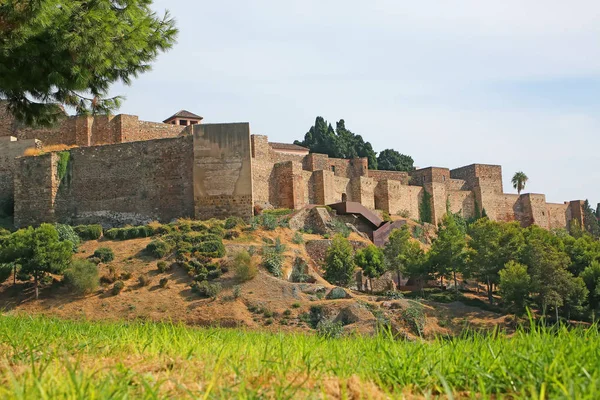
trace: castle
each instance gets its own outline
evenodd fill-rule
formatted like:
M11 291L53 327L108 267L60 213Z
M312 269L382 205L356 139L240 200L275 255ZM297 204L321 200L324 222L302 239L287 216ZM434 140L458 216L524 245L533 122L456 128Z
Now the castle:
M153 220L166 221L186 217L200 219L253 216L255 206L298 209L311 204L324 205L344 201L358 202L370 209L417 219L423 201L429 201L433 221L440 221L449 206L452 212L461 212L466 219L481 214L483 209L492 220L518 221L524 226L535 224L548 229L568 227L571 220L583 221L582 201L578 200L561 204L547 203L544 194L508 194L503 191L501 166L476 164L454 169L431 167L408 172L370 170L366 159L335 159L322 154L309 153L308 149L297 145L269 142L267 136L251 135L249 123L203 124L202 117L183 110L161 123L142 121L133 115L65 117L55 128L38 129L22 126L0 105L0 203L14 205L14 225L20 227L46 222L97 223L113 226L145 223ZM67 149L30 156L28 150L59 144Z

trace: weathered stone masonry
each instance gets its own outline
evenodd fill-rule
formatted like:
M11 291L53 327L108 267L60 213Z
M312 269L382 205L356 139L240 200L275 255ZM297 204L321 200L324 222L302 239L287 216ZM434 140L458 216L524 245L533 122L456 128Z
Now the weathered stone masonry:
M582 220L582 200L558 204L547 203L543 194L509 194L503 192L501 166L475 164L456 169L429 167L410 172L370 171L366 159L334 159L322 154L311 154L300 146L269 142L266 136L250 135L249 124L199 124L187 126L141 121L135 116L66 117L56 128L39 130L19 126L0 106L0 202L14 201L15 226L57 221L77 224L96 222L109 226L144 223L152 220L167 221L183 217L203 219L224 218L233 215L248 218L253 215L253 207L281 207L298 209L310 204L328 204L344 201L358 202L369 208L417 219L425 193L429 193L433 221L440 221L449 206L452 212L461 212L467 219L484 210L492 220L518 221L524 226L536 224L549 229L567 227L572 219ZM77 147L68 150L67 172L61 180L58 174L59 155L54 153L25 157L25 150L55 144Z

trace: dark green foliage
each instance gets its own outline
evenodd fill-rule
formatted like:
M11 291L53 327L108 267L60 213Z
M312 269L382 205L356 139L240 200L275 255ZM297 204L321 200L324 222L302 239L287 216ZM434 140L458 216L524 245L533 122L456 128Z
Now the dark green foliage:
M151 242L147 245L146 249L153 257L158 258L162 258L172 251L172 246L166 242L160 239L156 239Z
M55 227L49 224L43 224L36 228L30 227L16 231L3 241L0 251L0 263L14 263L22 266L19 273L34 277L36 298L38 298L39 292L39 282L48 274L62 274L64 270L68 267L73 251L73 244L69 241L61 241L58 233Z
M600 262L594 260L589 266L585 268L581 274L581 278L582 278L589 292L589 297L588 299L589 305L592 310L600 310Z
M114 228L107 230L104 234L105 237L111 240L128 240L132 239L148 237L153 236L154 232L152 228L148 226L128 226L130 227L118 228Z
M123 281L119 280L114 283L112 290L111 290L113 295L117 295L123 290L125 286Z
M325 279L334 284L341 286L348 285L352 279L354 274L355 266L352 246L347 239L340 235L336 235L327 251L325 261Z
M452 213L447 213L438 227L438 236L433 240L431 248L428 254L428 263L431 269L435 273L442 283L445 278L453 278L454 282L455 291L458 290L457 274L469 275L467 244L465 233L461 230Z
M386 263L386 269L395 272L397 276L397 281L400 282L403 274L417 280L421 284L422 284L426 274L424 273L423 266L424 253L417 242L411 240L411 235L408 225L404 225L401 229L396 229L392 231L383 250Z
M321 117L317 117L314 124L306 134L303 141L296 141L293 143L309 148L311 153L317 153L326 154L331 157L349 159L361 157L368 158L368 164L370 169L377 169L377 160L376 153L369 142L365 142L361 136L353 133L345 127L345 122L343 119L336 123L336 127L335 132L331 125Z
M114 253L112 249L104 247L95 250L94 254L93 252L93 257L100 259L101 261L106 263L114 260Z
M419 217L421 223L432 223L431 194L424 190L419 206Z
M508 308L518 314L522 314L525 310L530 291L531 291L531 278L528 274L526 266L510 260L503 269L499 271L499 287L502 297Z
M365 248L357 251L355 255L355 264L359 267L363 269L363 274L371 280L380 277L385 271L385 267L384 254L382 250L376 246L371 244Z
M69 268L65 271L64 278L65 283L77 294L87 294L92 292L99 286L99 274L97 265L87 260L74 260Z
M245 225L244 221L241 218L237 217L228 217L225 222L224 224L224 228L227 229L233 229L239 226L241 226Z
M408 172L414 170L414 161L412 157L407 155L402 154L395 150L391 149L387 149L380 152L377 158L377 166L379 170L402 171Z
M57 153L58 157L57 166L57 172L59 179L59 181L62 181L65 177L67 173L68 166L70 158L70 152L68 151L62 151Z
M276 217L280 217L288 215L294 212L294 209L281 208L279 209L267 209L262 211L263 216L264 215L270 215Z
M62 224L55 224L56 231L57 231L59 236L59 240L64 241L68 241L72 243L74 253L76 251L80 243L80 238L72 227L68 225Z
M231 240L240 237L240 233L238 231L232 230L226 232L223 238L227 240Z
M407 308L402 311L401 316L405 323L410 327L414 334L422 336L426 321L426 317L421 305L417 303L412 302Z
M221 277L222 273L220 269L215 269L208 271L206 279L210 281L217 279Z
M7 280L11 275L13 273L14 265L9 263L5 263L7 264L0 264L0 284Z
M161 278L159 282L159 286L162 288L166 288L168 285L169 279L165 277L163 278Z
M147 71L159 52L169 49L174 43L177 32L173 20L167 15L158 18L151 8L152 0L124 1L97 0L93 2L48 0L26 1L7 0L1 5L0 54L0 97L8 100L9 109L19 120L29 124L50 125L64 116L60 105L72 106L79 115L90 114L106 114L118 108L121 97L105 98L112 84L119 81L128 84L141 73Z
M314 305L310 307L308 320L312 328L316 329L316 328L321 321L325 318L323 306L319 305Z
M195 293L202 297L215 299L222 289L221 283L211 283L207 281L203 281L201 282L195 282L191 284L191 290Z
M212 240L211 241L207 241L199 243L194 249L206 257L216 258L220 258L225 256L226 251L222 241Z
M215 225L211 227L210 227L207 232L210 234L214 235L219 237L219 239L222 239L225 233L225 229L220 225Z
M76 232L80 239L85 241L90 240L96 240L102 238L103 229L101 225L97 224L91 225L81 225L74 227L75 232Z
M589 233L592 237L599 238L600 236L600 224L597 217L595 212L591 206L588 200L585 200L583 207L583 223L585 231Z

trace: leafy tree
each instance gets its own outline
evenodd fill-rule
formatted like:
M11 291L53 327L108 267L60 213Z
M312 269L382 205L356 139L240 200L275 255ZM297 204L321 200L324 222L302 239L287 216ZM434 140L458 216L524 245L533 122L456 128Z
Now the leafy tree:
M383 250L387 269L396 272L399 286L400 284L402 275L406 275L418 280L427 276L423 266L424 253L419 244L415 241L411 240L411 234L408 225L404 225L399 229L394 229L390 235L386 244Z
M600 242L596 240L587 234L583 234L578 238L576 239L571 236L567 236L562 239L565 245L565 250L569 256L571 263L568 270L576 276L579 276L585 268L595 261L600 261Z
M550 232L542 228L533 225L525 230L525 235L526 245L523 251L523 259L528 268L529 273L532 279L532 291L542 308L544 316L548 307L554 306L556 311L565 304L572 282L573 275L567 269L570 264L570 260L564 249L564 245L561 240Z
M574 313L577 317L582 316L584 309L584 305L590 292L587 288L585 283L581 277L571 277L567 282L564 304L564 313L567 319L571 320L571 314Z
M377 160L376 153L369 142L365 142L362 136L353 133L345 127L345 122L343 119L337 122L335 130L323 117L317 117L314 124L306 134L303 141L296 141L293 143L309 148L310 152L317 153L326 154L331 157L350 159L360 157L364 157L368 159L369 168L373 169L377 169Z
M419 206L419 218L422 223L432 223L432 218L431 198L431 194L425 190L423 190L423 194Z
M2 283L8 279L12 273L13 271L14 266L11 264L0 264L0 283Z
M447 213L438 227L438 235L433 241L428 257L428 261L432 270L440 279L441 286L443 283L443 279L452 275L454 282L455 290L458 291L457 277L457 273L466 273L467 259L466 237L456 222L453 214Z
M470 259L471 269L476 276L478 280L486 285L489 303L493 305L493 286L499 283L499 271L510 261L516 261L520 258L520 254L524 244L524 239L522 231L518 223L503 223L490 220L486 218L482 218L472 224L469 228L469 246L472 251Z
M585 231L591 235L596 238L600 237L600 224L596 215L588 200L585 200L583 207L583 222Z
M591 309L595 311L600 309L600 262L594 260L589 266L584 269L580 276L583 280L589 292L588 302Z
M75 107L77 114L105 114L119 107L121 97L106 98L110 85L119 80L127 84L141 73L146 72L159 53L173 46L177 32L174 22L167 13L159 18L151 9L152 0L105 0L87 1L39 0L33 1L7 0L0 3L0 97L8 100L8 107L16 118L29 124L50 125L65 115L60 105Z
M402 154L397 151L393 149L386 149L379 153L377 160L377 165L379 170L402 171L410 172L414 170L414 161L412 157L407 155Z
M378 247L372 244L356 252L355 257L355 264L364 270L363 272L369 279L371 291L373 290L372 283L372 279L380 277L385 271L385 263L383 251Z
M54 226L49 224L43 224L35 229L31 227L19 230L11 235L4 243L0 251L0 262L7 263L15 263L21 265L21 272L25 274L33 276L35 284L35 290L36 300L39 296L39 281L45 276L50 273L55 274L61 274L69 264L72 254L73 244L69 241L61 241L57 232Z
M501 296L510 309L514 310L515 313L520 314L524 312L531 286L531 279L527 271L527 267L524 265L513 261L509 261L504 268L499 271L499 288Z
M524 172L520 171L515 173L511 181L513 186L518 192L519 195L524 188L528 180L528 178Z
M347 239L340 235L336 235L327 251L325 261L325 279L332 283L342 286L348 285L352 279L355 267L352 244Z

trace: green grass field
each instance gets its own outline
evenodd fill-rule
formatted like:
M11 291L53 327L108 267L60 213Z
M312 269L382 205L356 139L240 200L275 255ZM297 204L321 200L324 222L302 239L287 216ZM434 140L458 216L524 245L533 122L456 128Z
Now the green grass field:
M420 342L395 341L385 336L329 339L297 334L277 334L228 329L204 329L159 323L110 323L61 321L42 317L0 316L0 399L25 399L178 398L400 398L411 395L454 398L545 398L600 399L600 343L598 329L551 330L536 328L529 333L517 332L514 336L474 334L460 338Z

